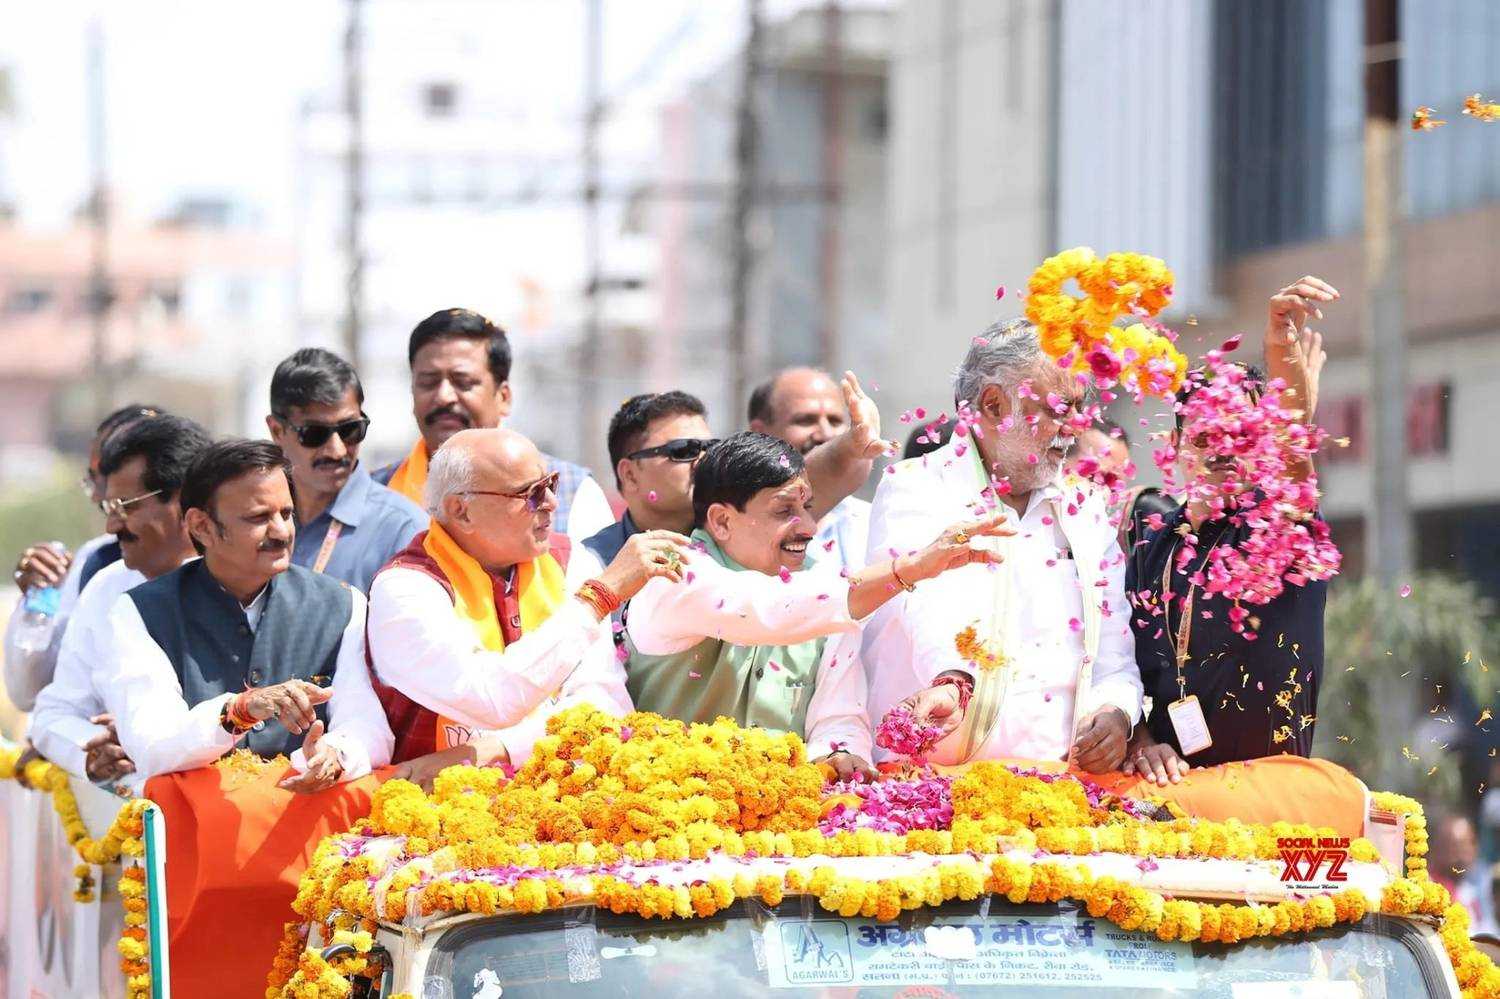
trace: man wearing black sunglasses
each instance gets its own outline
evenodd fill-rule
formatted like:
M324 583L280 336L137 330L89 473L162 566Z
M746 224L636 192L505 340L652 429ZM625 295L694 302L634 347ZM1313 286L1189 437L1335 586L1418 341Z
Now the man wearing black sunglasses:
M629 538L640 532L661 529L687 535L693 524L692 477L694 466L712 441L702 401L686 392L673 391L637 395L626 401L611 419L607 440L616 486L628 507L620 520L582 542L606 566L614 559Z
M358 457L370 420L362 413L363 390L354 368L337 355L320 348L301 349L279 364L272 378L267 424L272 440L282 449L290 463L298 526L292 557L293 563L332 576L366 592L375 573L428 524L425 512L409 499L374 481Z

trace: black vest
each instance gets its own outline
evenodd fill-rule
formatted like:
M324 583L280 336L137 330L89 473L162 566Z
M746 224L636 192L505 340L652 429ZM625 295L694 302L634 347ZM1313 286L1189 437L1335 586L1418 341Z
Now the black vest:
M349 620L353 600L347 584L295 565L271 580L257 628L252 632L241 604L214 579L201 558L128 591L152 639L161 647L178 676L186 702L190 707L219 695L301 678L326 685L332 680L343 635ZM265 758L298 750L301 740L272 719L250 733L242 744ZM318 716L327 724L326 704L317 707Z

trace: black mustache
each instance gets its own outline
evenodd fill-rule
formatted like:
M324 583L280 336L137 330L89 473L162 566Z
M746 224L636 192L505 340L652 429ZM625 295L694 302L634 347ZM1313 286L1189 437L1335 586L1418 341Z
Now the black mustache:
M318 459L313 462L313 468L346 468L352 466L352 461L346 457L339 459Z
M289 548L289 543L284 541L270 541L262 543L257 550L267 552L273 552L278 553L284 551Z
M472 422L466 413L456 407L444 407L444 408L432 411L424 417L424 425L431 425L439 418L445 416L455 417L462 421L465 426L471 426Z
M139 537L125 528L115 533L116 540L120 542L134 542L139 540Z
M789 539L783 543L783 545L804 543L809 544L813 541L813 536L797 536Z

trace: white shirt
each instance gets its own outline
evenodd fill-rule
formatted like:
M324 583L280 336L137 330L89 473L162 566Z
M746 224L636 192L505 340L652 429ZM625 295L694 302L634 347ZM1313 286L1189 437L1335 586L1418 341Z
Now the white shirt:
M48 649L26 653L17 647L18 629L24 602L18 601L7 625L4 638L4 679L8 696L20 711L31 711L38 694L52 679L68 621L80 596L81 572L88 559L101 547L116 540L112 534L104 534L91 539L78 548L60 586L59 604Z
M454 602L441 584L422 571L397 567L379 573L371 585L369 643L378 678L418 704L468 727L498 733L513 766L519 767L530 757L533 743L545 733L546 717L577 703L588 703L619 717L631 710L623 667L616 657L608 618L600 622L582 601L569 597L540 625L500 652L484 649L472 625L456 617ZM577 544L571 550L565 579L569 592L601 570L597 559Z
M600 485L591 476L583 479L574 493L573 501L568 514L568 527L566 533L572 543L572 551L577 552L582 546L582 542L615 522L616 518Z
M127 594L114 600L107 619L108 641L95 676L107 707L114 714L120 743L137 767L130 783L138 785L154 775L204 767L235 748L242 735L230 734L219 722L224 704L234 695L228 693L188 706L171 662L150 635L132 599ZM342 765L341 782L356 779L389 762L395 741L371 684L365 661L364 639L367 604L365 597L352 587L350 615L342 636L328 706L329 730L323 739L337 749ZM255 613L249 623L256 629L263 615ZM300 767L300 749L291 762ZM256 598L264 607L265 590Z
M629 603L628 632L637 649L648 655L666 655L682 652L710 637L740 646L790 645L828 636L805 721L804 739L810 758L816 759L840 748L870 761L872 746L864 665L860 650L861 624L848 614L848 583L831 568L814 567L791 575L789 580L752 570L732 570L703 554L692 552L684 562L693 579L676 582L655 577Z
M95 683L94 671L109 643L108 616L115 600L131 588L147 580L143 574L118 561L99 570L83 590L70 617L67 631L60 643L53 680L37 694L26 734L41 755L79 777L87 778L83 746L107 730L88 721L106 710Z
M865 567L871 503L850 495L844 499L825 515L820 523L810 550L820 564L843 567L851 574Z
M948 670L971 671L955 650L954 637L966 627L987 620L996 586L990 572L1011 572L1010 597L1017 602L1017 634L1008 644L1012 672L1001 713L979 758L1064 759L1072 743L1075 687L1084 650L1081 626L1084 599L1097 600L1101 613L1100 639L1090 689L1081 693L1085 713L1110 704L1122 709L1133 726L1140 718L1142 690L1124 592L1124 561L1101 494L1078 496L1076 486L1035 490L1022 517L1006 504L998 505L1018 534L1006 543L1010 556L999 566L969 565L918 583L880 608L865 629L864 652L870 679L872 718L881 719L889 708ZM881 478L873 506L867 559L874 563L925 546L952 524L980 516L982 482L972 443L958 437L926 456L901 462ZM932 757L936 763L954 762L957 738L949 737ZM1079 583L1080 573L1100 581L1088 594Z

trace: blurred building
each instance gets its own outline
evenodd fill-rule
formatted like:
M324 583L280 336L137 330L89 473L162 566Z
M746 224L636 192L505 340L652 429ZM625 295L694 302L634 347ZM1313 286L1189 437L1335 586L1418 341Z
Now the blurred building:
M100 301L91 293L95 247L93 231L83 223L62 231L30 230L0 217L0 392L6 400L7 419L0 424L0 481L24 481L50 469L60 451L86 452L96 419L109 408L133 400L151 401L197 419L219 432L241 431L247 388L243 374L247 353L258 338L284 330L289 288L287 252L253 231L238 227L234 206L214 201L185 202L173 217L150 226L123 225L110 229L106 255L107 295ZM96 342L104 344L110 398L98 396ZM96 315L102 311L102 341L96 340Z
M727 345L732 313L737 114L743 84L744 56L741 52L664 109L660 195L653 208L660 255L657 277L661 316L651 345L645 382L656 387L677 386L699 394L709 406L711 423L719 433L743 428L747 416L729 401L729 365L744 364L751 385L784 365L810 364L871 375L887 368L887 72L895 23L889 10L864 7L829 14L825 8L806 9L765 28L756 98L758 177L749 222L752 257L746 358L731 358Z
M923 344L883 370L883 410L952 405L948 377L970 339L994 319L1019 314L1026 277L1045 256L1072 245L1163 256L1178 274L1177 296L1168 319L1196 352L1239 330L1259 334L1266 297L1305 273L1324 276L1344 294L1323 326L1331 359L1322 382L1319 421L1351 443L1322 460L1325 509L1354 572L1364 563L1362 521L1371 504L1369 382L1362 272L1363 5L1357 0L1302 4L1263 0L1169 2L923 0L904 4L893 36L890 282L890 321L903 339ZM1415 509L1419 567L1453 570L1500 590L1500 469L1489 434L1500 413L1500 127L1459 115L1465 94L1500 92L1500 11L1483 0L1402 3L1402 106L1433 105L1450 124L1432 132L1406 133L1405 318L1408 335L1410 493ZM1137 463L1150 468L1146 431L1130 420Z

